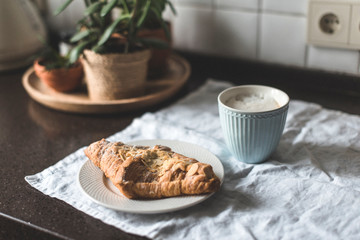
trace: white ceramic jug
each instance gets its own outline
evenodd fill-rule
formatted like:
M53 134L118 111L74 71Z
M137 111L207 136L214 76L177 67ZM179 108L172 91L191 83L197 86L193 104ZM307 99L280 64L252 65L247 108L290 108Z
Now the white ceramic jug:
M1 0L0 3L0 70L9 70L28 65L32 61L31 57L43 47L43 43L39 40L38 36L40 36L44 39L46 39L46 29L38 11L31 1L27 0Z

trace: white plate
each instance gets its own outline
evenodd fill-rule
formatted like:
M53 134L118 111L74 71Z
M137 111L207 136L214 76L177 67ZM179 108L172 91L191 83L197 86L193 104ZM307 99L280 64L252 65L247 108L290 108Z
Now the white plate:
M125 197L119 191L103 173L100 169L95 166L89 159L80 169L78 176L78 180L80 187L87 196L91 198L95 202L109 208L125 212L148 214L170 212L186 208L199 203L210 197L212 194L201 195L197 196L188 196L174 197L155 200L132 200ZM129 144L136 145L154 146L158 144L170 147L174 151L189 157L195 158L200 162L206 163L211 165L215 173L219 178L222 184L224 176L224 170L221 161L213 154L207 150L199 146L189 143L171 140L144 140L140 141L129 142Z

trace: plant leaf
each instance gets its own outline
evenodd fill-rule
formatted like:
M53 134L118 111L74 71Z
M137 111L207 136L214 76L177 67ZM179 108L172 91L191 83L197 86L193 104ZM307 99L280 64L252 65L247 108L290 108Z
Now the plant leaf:
M95 52L95 53L99 53L100 54L105 52L105 50L104 46L94 46L91 50Z
M118 1L119 0L113 0L111 1L104 6L102 7L100 15L102 17L106 16L114 7Z
M151 9L155 14L156 16L159 20L162 19L161 14L161 13L156 7L152 6Z
M123 15L125 16L121 16L114 21L104 32L97 44L97 46L101 46L102 45L110 38L111 34L115 32L117 25L122 21L128 19L130 19L130 16L128 15Z
M88 35L92 32L88 29L84 31L81 31L75 34L70 40L70 42L76 42L88 36L90 36Z
M56 16L57 15L64 11L67 7L73 0L67 0L66 2L57 9L55 11L53 14Z
M129 10L128 6L126 2L126 0L121 0L122 6L123 4L124 12L125 14L129 14Z
M155 38L139 38L138 41L143 44L143 45L147 47L151 47L159 49L167 49L169 48L169 44L166 42L162 40Z
M149 12L149 9L151 4L151 0L147 0L147 1L144 7L143 12L137 23L137 28L140 28L144 22L144 21L146 18Z
M162 17L161 14L156 8L152 7L151 8L151 9L158 19L160 21L161 25L165 32L167 39L171 40L171 35L168 27L166 23Z
M84 42L78 45L71 50L69 54L69 62L70 64L74 64L76 62L83 51L84 49L91 41L88 41Z
M163 28L167 39L170 40L171 40L171 36L170 31L167 24L166 23L163 19L161 19L161 23L162 27Z
M168 0L166 1L174 15L177 15L177 12L174 6L170 0Z
M87 16L88 16L96 12L96 11L100 10L101 6L102 8L103 2L96 2L94 3L93 3L85 10L84 15Z
M160 1L155 1L157 0L153 1L152 2L152 7L153 5L156 9L157 8L158 11L161 12L164 10L164 4L165 6L164 2Z

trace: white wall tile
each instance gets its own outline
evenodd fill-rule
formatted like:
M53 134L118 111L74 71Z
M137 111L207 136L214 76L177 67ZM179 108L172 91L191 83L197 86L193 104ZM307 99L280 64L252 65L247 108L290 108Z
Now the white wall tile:
M352 73L356 74L358 73L359 59L359 52L356 50L348 50L340 49L328 48L309 46L308 52L307 67L325 70L331 71Z
M65 32L74 31L76 28L76 23L83 17L83 13L85 8L85 3L81 0L76 0L69 5L63 12L56 16L53 15L53 12L59 7L63 4L63 1L53 0L47 0L46 19L46 21L50 28L55 31L61 32Z
M184 50L188 50L197 52L212 53L214 46L214 28L213 13L212 9L206 8L194 8L184 7L177 4L177 16L173 18L173 34L174 48Z
M259 48L260 55L260 59L266 61L298 66L305 66L306 38L306 17L269 14L263 13L261 17L260 30L260 50Z
M356 50L347 50L306 46L306 18L309 0L171 0L179 14L173 15L168 7L164 13L164 18L172 22L174 46L177 49L226 56L246 58L289 65L356 74L360 73L359 66L360 53ZM83 0L75 0L68 9L55 18L51 13L64 1L52 0L46 0L48 8L46 21L53 30L67 32L75 27L77 20L82 17L84 8Z
M307 15L308 3L309 0L263 0L262 3L262 7L263 11L273 11L285 13L300 14Z
M214 0L215 2L215 6L217 7L232 8L230 9L238 8L242 8L249 9L258 10L259 6L259 0Z
M221 10L217 9L214 14L215 24L215 47L214 49L216 54L221 55L236 57L249 58L253 59L256 58L257 36L257 32L258 12L245 12L237 11Z
M179 5L194 5L207 6L211 7L213 4L213 0L173 0L172 2Z

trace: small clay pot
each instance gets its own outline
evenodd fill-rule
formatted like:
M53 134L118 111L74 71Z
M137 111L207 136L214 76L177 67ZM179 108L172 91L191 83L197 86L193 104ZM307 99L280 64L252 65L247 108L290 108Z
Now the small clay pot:
M41 64L41 60L36 60L34 63L34 69L36 74L40 79L43 83L52 89L59 92L67 92L72 91L76 89L81 86L83 75L83 67L80 61L74 64L74 66L69 68L62 68L47 70L45 66Z

